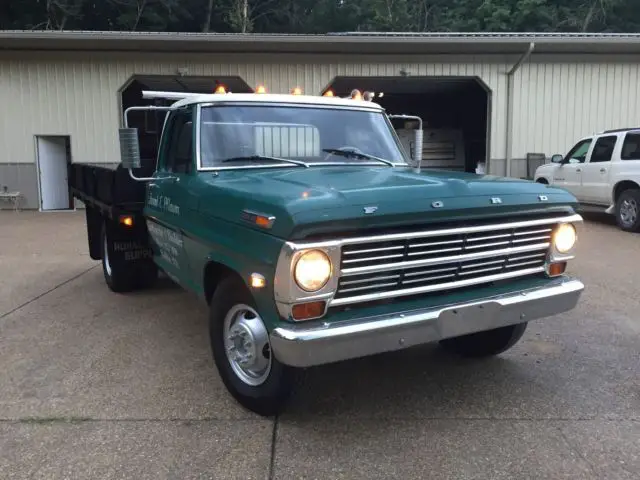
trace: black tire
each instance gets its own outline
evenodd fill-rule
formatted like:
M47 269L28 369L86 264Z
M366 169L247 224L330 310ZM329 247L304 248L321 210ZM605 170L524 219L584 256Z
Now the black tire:
M271 366L265 379L259 385L248 385L234 370L226 352L224 337L224 328L225 316L243 304L257 311L255 303L251 294L243 283L234 276L228 276L220 282L211 299L209 316L210 340L214 362L225 386L230 393L242 406L263 417L277 415L285 406L292 390L297 369L285 365L279 362L268 348L261 350L267 353L264 358L270 358Z
M440 341L440 345L447 350L458 355L465 357L484 357L497 355L504 352L509 349L519 341L524 334L527 327L527 322L514 325L447 339Z
M139 264L136 268L132 268L121 262L112 262L113 252L113 244L108 237L106 222L102 224L100 239L100 248L103 274L108 287L114 292L119 293L123 293L151 287L157 279L158 275L157 267L150 261L143 264Z
M615 215L617 224L622 230L630 232L640 232L640 189L625 189L618 197L615 207Z
M536 180L536 184L537 183L548 185L548 181L547 180L543 178L540 178Z

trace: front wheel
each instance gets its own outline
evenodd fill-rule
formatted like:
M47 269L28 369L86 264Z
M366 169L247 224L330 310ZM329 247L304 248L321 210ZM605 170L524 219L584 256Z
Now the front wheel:
M616 202L616 207L615 211L617 224L624 231L636 232L640 231L640 189L629 189L622 192L619 196Z
M270 416L279 413L285 405L290 393L295 369L280 363L271 352L269 334L250 293L242 282L233 277L228 277L222 281L214 293L210 305L210 340L215 364L226 388L237 401L246 408L262 416Z
M441 346L447 350L464 357L483 357L497 355L504 352L509 349L521 339L527 327L527 322L523 323L475 333L447 339L440 341Z

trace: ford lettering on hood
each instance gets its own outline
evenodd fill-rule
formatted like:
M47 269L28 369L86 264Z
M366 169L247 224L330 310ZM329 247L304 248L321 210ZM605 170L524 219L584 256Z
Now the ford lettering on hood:
M412 167L355 166L318 166L310 168L275 169L252 172L225 172L209 179L208 183L216 188L209 189L208 199L201 202L201 209L210 215L234 222L241 221L241 211L248 210L276 217L271 228L271 234L284 238L362 227L371 228L442 221L454 212L457 218L507 215L515 210L523 214L523 207L540 212L551 209L563 210L574 205L574 197L564 191L528 181L491 176L432 170L415 171Z

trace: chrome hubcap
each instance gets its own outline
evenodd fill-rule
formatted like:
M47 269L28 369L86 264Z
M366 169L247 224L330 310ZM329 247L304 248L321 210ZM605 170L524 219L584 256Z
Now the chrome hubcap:
M638 206L637 202L633 199L626 199L621 203L620 210L620 217L623 223L627 225L631 225L636 221L638 214Z
M248 385L257 386L263 383L269 375L271 367L271 354L268 333L261 318L254 309L246 305L240 304L230 309L224 320L224 343L226 355L231 367L238 378Z
M108 248L107 239L105 235L104 242L104 258L105 268L108 275L111 276L112 272L108 253Z

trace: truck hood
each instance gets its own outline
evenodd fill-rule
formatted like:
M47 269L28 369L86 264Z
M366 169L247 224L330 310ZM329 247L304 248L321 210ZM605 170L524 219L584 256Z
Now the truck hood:
M484 216L505 215L550 209L565 210L576 205L576 199L566 191L529 181L502 177L423 169L420 173L409 167L326 166L322 167L262 170L250 173L246 171L221 171L218 176L205 177L208 187L200 205L201 211L234 222L243 223L240 212L247 210L276 217L271 233L282 238L296 239L315 234L356 229L386 227Z

